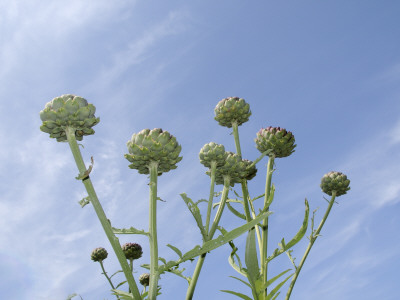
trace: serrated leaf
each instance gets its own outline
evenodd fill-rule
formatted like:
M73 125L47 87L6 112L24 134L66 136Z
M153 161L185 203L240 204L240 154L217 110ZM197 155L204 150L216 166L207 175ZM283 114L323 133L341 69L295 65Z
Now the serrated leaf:
M186 194L187 193L183 193L181 194L180 194L185 203L192 214L202 235L203 239L203 241L206 241L207 239L207 234L203 225L201 214L199 209L197 205L193 201L193 200L189 198Z
M167 272L174 274L186 280L190 286L191 279L192 279L191 277L187 277L182 274L185 269L180 270L176 269L169 269Z
M121 290L113 289L112 292L113 290L113 295L117 295L119 296L121 300L136 300L134 299L132 294Z
M70 295L66 298L66 300L70 300L75 297L78 296L82 299L83 298L79 295L75 293Z
M221 292L223 292L235 295L240 298L247 300L253 300L250 297L241 293L236 292L228 290L221 290Z
M256 225L272 213L272 212L268 211L261 214L251 221L239 227L228 232L224 235L220 235L215 239L208 241L201 246L198 245L183 255L181 259L174 261L170 261L166 264L160 267L159 270L160 273L164 272L174 266L179 264L183 262L194 258L203 254L211 251L229 242L243 234Z
M171 248L181 259L183 257L182 252L176 247L169 244L167 244L167 247Z
M113 233L116 234L139 234L148 236L150 235L149 232L145 232L144 230L139 230L133 227L131 227L127 229L123 228L124 229L120 229L112 227Z
M252 287L255 291L257 291L256 284L256 282L260 276L259 264L258 263L257 252L255 238L255 231L254 229L249 231L247 237L246 241L245 260L247 271L247 277Z
M309 211L309 205L307 199L305 199L305 213L302 226L301 227L297 233L287 244L283 245L281 241L280 245L280 249L275 249L273 253L270 257L267 258L267 263L284 252L288 250L299 242L304 236L307 230L308 225ZM282 240L284 244L284 239L282 239Z
M246 220L246 219L245 215L236 210L230 203L226 203L227 206L230 211L235 215L240 218L244 220Z

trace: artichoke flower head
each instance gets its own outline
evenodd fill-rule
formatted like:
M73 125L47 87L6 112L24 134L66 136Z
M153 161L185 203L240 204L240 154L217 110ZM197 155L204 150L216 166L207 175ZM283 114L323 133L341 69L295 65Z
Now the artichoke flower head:
M217 144L213 142L204 145L200 151L199 156L200 162L206 167L211 168L211 162L215 160L217 167L218 167L223 165L225 161L227 156L227 152L225 152L225 147L221 144Z
M43 123L40 128L43 132L50 134L50 138L55 138L59 142L67 141L66 133L65 131L67 127L75 129L75 136L78 141L82 140L84 135L91 135L95 133L92 127L99 123L100 119L94 116L96 109L94 105L87 102L87 100L81 97L69 94L67 94L55 98L46 104L44 109L40 113L40 117Z
M145 286L149 286L150 274L148 273L144 273L139 276L139 281L141 285Z
M132 163L129 167L133 169L137 169L140 174L149 174L150 172L149 167L151 162L156 162L157 164L158 175L177 168L176 164L183 159L179 155L181 151L181 147L178 143L175 137L168 132L158 128L151 130L146 128L138 133L133 134L131 138L127 143L129 154L125 154L125 158Z
M271 127L263 128L258 132L255 140L256 144L256 148L262 153L268 150L272 150L269 155L269 156L273 155L279 158L286 157L290 155L294 152L294 148L296 147L294 135L289 131L283 128L269 126Z
M95 249L94 249L91 254L91 259L96 262L102 261L106 259L108 257L108 253L105 248L99 247Z
M140 258L141 257L143 253L142 248L139 244L135 243L125 243L122 247L122 249L124 253L126 258L129 259L135 260Z
M215 180L216 184L224 184L224 177L229 175L230 179L230 186L234 186L235 183L241 183L242 179L246 179L250 180L255 176L257 171L255 167L249 168L252 162L246 160L242 160L238 154L231 152L226 152L226 158L224 164L221 166L217 167ZM205 173L211 177L211 172L210 170Z
M248 121L251 114L250 107L248 103L244 99L237 97L229 97L220 101L214 109L215 117L214 119L222 126L230 128L232 127L232 123L236 122L238 126Z
M341 173L342 172L331 171L322 177L320 186L323 192L331 196L333 191L336 191L336 196L340 196L346 194L349 189L350 191L349 183L350 185L350 181L345 174Z

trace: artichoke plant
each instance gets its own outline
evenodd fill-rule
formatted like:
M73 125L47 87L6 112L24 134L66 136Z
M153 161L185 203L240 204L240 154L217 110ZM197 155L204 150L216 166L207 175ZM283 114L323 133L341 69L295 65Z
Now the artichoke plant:
M322 177L320 186L323 192L331 196L333 191L336 191L336 196L340 196L346 194L349 189L350 191L349 183L350 185L350 181L349 178L348 180L346 175L340 172L331 171Z
M233 123L240 125L248 121L251 114L250 107L248 103L244 99L237 97L229 97L220 101L214 109L215 117L214 119L222 126L230 128L232 127Z
M200 162L206 167L211 168L211 162L214 161L217 163L217 167L222 166L226 160L227 154L223 145L220 145L213 142L204 145L200 151L199 156Z
M106 259L108 255L108 253L105 248L99 247L95 249L94 249L91 254L91 258L93 261L98 262L102 261Z
M96 107L92 104L88 104L87 100L81 97L67 94L55 98L46 104L44 109L40 113L40 117L43 123L40 128L44 133L49 133L51 138L56 138L57 142L67 141L66 131L65 133L67 127L75 129L75 136L77 140L81 141L85 135L91 135L95 133L92 127L99 123L100 119L95 117Z
M127 143L129 154L125 154L125 158L132 163L129 167L138 170L140 174L150 174L149 168L150 162L157 162L158 175L177 168L176 164L183 159L179 155L181 151L181 147L178 143L175 137L168 132L156 127L154 130L145 129L135 134L133 134L131 138Z
M132 259L133 260L139 259L142 255L143 253L142 248L139 244L135 243L125 243L122 247L122 249L124 253L126 258L130 260Z
M267 155L272 156L279 158L286 157L290 155L294 152L294 148L296 147L294 135L289 131L283 128L269 126L271 127L263 128L257 133L257 136L255 140L256 144L256 148L262 153L268 150L273 150Z

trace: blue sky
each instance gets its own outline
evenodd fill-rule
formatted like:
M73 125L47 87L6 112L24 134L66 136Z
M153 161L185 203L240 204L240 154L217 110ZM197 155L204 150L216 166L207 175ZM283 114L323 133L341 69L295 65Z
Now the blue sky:
M351 191L339 198L309 256L292 293L293 300L380 299L397 300L400 241L398 231L400 227L400 29L399 22L400 4L396 1L107 1L21 1L3 0L0 5L0 140L1 199L0 203L0 299L62 300L75 291L86 300L113 299L99 265L89 260L92 249L103 246L111 253L105 263L107 272L113 273L119 266L92 208L88 205L82 209L77 202L86 195L83 185L76 180L77 170L67 144L58 143L39 130L39 113L47 102L60 95L70 93L82 96L95 105L101 121L95 128L97 134L84 138L83 156L88 163L93 155L95 164L91 177L107 215L116 227L147 228L148 193L147 178L128 168L126 143L132 134L146 128L162 128L171 132L182 146L183 159L177 169L159 177L159 196L167 201L159 204L159 234L160 256L174 260L174 253L164 245L170 243L186 251L201 242L197 227L179 194L185 192L194 199L207 198L209 179L197 157L202 145L211 141L224 144L227 150L235 150L230 130L213 121L213 110L218 101L229 96L240 96L249 103L253 114L248 122L239 128L244 158L255 159L259 155L253 140L260 127L279 126L294 132L298 146L294 155L277 160L273 181L277 189L270 219L270 252L283 237L287 239L297 231L303 217L305 196L309 201L311 210L320 207L315 220L320 221L327 204L319 187L321 176L332 170L344 172L351 180ZM237 275L226 261L231 249L227 246L214 251L207 258L196 290L195 299L234 299L218 290L231 289L249 294L248 289L227 276ZM162 294L158 299L184 299L187 282L169 274L161 278ZM255 196L263 193L266 159L258 164L258 176L250 182L250 194ZM121 242L139 242L145 253L136 266L136 279L144 270L138 265L149 261L147 241L141 236L122 236ZM271 263L268 271L272 275L291 267L290 261L283 255ZM242 223L226 210L220 223L229 230ZM309 240L305 239L294 248L294 256L300 261ZM186 275L191 276L195 264L186 263ZM235 242L243 251L245 240L239 238Z

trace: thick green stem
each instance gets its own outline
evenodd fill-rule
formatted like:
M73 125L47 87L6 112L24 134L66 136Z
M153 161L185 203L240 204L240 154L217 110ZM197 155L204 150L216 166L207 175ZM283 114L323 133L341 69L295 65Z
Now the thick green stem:
M224 177L224 187L223 189L221 202L219 206L208 236L208 240L211 240L217 228L223 212L228 196L230 184L230 176L226 175Z
M150 269L149 296L149 300L155 300L157 295L158 279L159 276L158 271L158 253L157 230L156 216L157 196L157 179L158 173L157 169L158 165L157 162L151 162L149 166L150 174L150 189L149 222L149 226L150 258Z
M112 289L116 289L115 288L111 280L108 276L104 268L102 261L100 260L99 262L100 264L104 275L107 279ZM120 300L119 296L116 296L118 300L119 298Z
M223 212L226 201L228 197L230 182L230 176L224 176L224 186L219 207L215 217L209 233L208 232L207 241L212 240L213 236L214 235ZM185 300L192 300L194 292L199 276L201 270L206 256L206 252L200 256L197 262L196 267L189 285L186 296Z
M268 267L267 256L268 234L268 217L266 217L263 222L262 231L262 246L260 250L261 254L261 271L263 278L263 283L267 283L267 277ZM269 211L269 204L268 200L270 193L271 187L272 171L273 173L274 156L270 156L268 161L267 170L265 190L264 201L264 206L263 211ZM263 297L266 298L267 294L267 289L265 289Z
M248 200L249 202L249 197L247 184L247 180L243 179L241 183L242 189L243 201L246 219L247 222L251 221L251 217L249 205ZM239 156L242 157L240 143L239 137L238 126L237 122L232 122L233 133L235 142L236 151Z
M336 193L337 192L333 191L331 200L330 201L326 211L316 231L311 233L310 237L310 241L308 246L304 254L300 263L297 267L294 275L291 281L288 291L286 295L285 300L289 300L291 294L294 286L301 270L308 255L311 249L321 230L327 218L334 203L335 197L336 197Z
M208 204L206 220L206 226L205 230L208 234L209 230L209 227L211 215L211 213L213 202L214 195L215 179L216 169L217 163L216 161L212 161L211 164L211 177L210 190Z
M91 181L88 174L82 181L87 191L90 200L106 235L109 240L112 247L116 255L127 280L129 286L132 292L134 299L137 300L141 299L140 293L137 286L119 242L119 240L114 234L110 223L107 218L101 205L98 199ZM76 141L75 134L75 129L67 127L66 130L67 139L80 174L81 175L85 174L87 170L84 162L78 145Z

